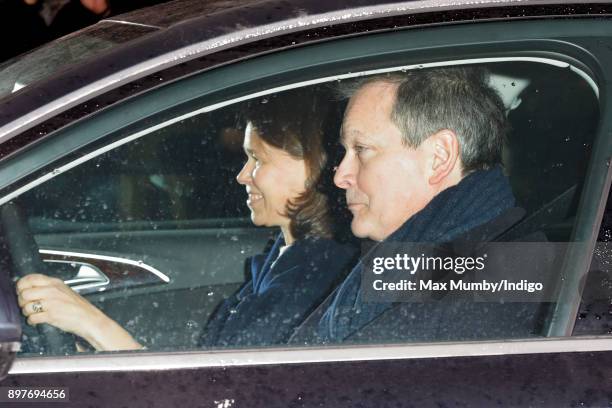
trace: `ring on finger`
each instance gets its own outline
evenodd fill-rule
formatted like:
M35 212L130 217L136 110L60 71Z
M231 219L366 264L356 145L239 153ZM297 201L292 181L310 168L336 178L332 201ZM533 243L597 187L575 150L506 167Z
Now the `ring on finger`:
M36 301L32 303L32 309L34 313L40 313L44 311L41 301Z

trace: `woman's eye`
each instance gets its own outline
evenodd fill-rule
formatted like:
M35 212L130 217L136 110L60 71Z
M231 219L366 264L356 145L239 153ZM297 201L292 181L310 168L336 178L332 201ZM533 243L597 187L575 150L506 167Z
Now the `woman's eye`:
M255 164L256 167L260 166L262 162L261 161L258 157L254 156L252 156L253 160L254 160Z

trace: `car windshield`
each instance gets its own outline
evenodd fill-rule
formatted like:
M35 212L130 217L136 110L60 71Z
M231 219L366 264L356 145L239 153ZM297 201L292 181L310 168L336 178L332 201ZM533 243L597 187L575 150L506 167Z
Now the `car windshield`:
M0 100L25 87L49 77L75 64L89 59L116 46L135 39L156 30L155 28L146 26L122 24L106 21L102 22L73 34L61 38L20 56L14 58L0 65Z

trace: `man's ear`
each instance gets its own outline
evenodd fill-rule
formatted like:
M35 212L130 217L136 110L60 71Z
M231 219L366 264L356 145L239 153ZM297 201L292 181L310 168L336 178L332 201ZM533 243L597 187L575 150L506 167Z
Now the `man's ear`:
M431 173L429 180L430 185L436 185L444 182L450 177L454 177L457 172L459 163L460 151L458 139L454 131L447 129L442 129L432 135L428 138L430 143L431 151L433 155Z

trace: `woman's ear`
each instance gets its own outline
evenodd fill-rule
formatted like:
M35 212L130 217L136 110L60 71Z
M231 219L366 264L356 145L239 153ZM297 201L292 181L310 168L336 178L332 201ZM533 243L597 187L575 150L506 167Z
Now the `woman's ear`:
M460 165L460 152L458 139L454 131L447 129L442 129L430 136L428 140L432 149L433 158L431 171L428 184L433 185L448 184L445 182L450 182L454 185L456 176L461 173Z

